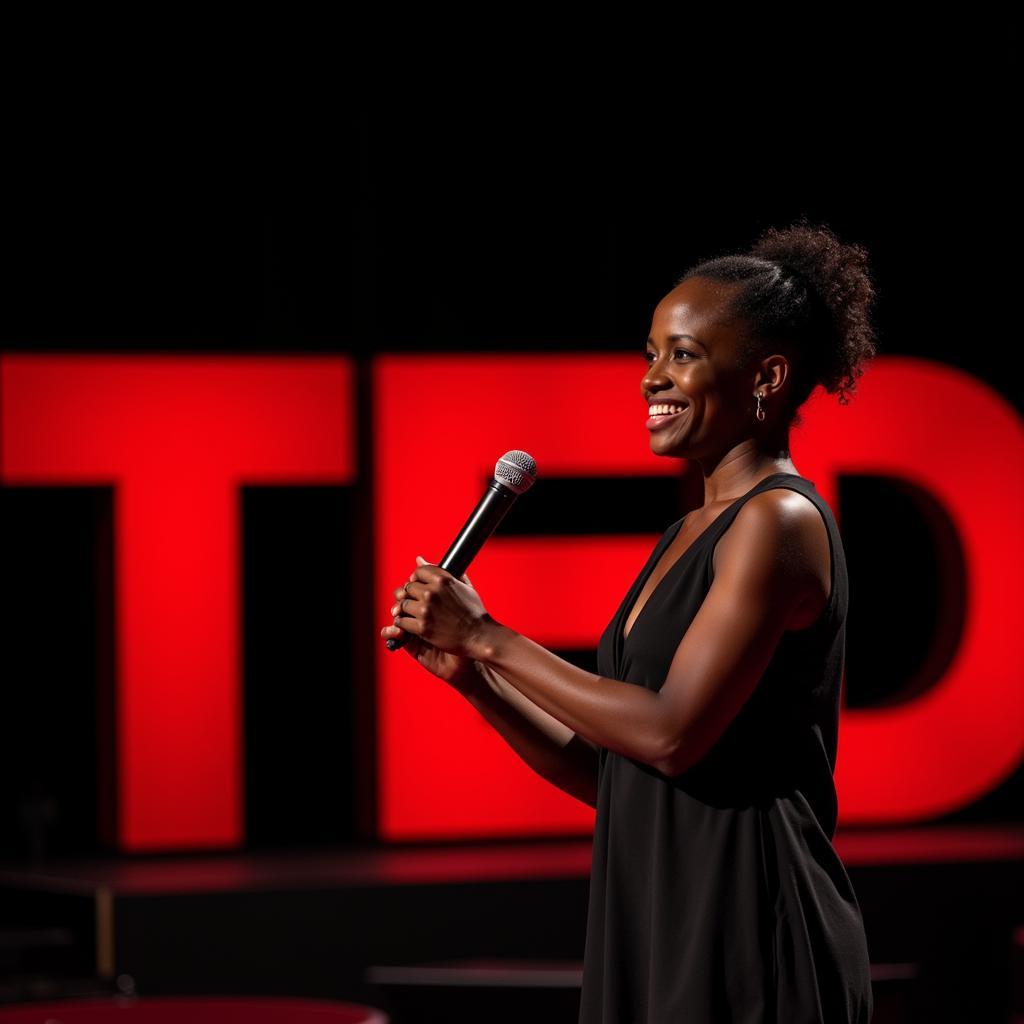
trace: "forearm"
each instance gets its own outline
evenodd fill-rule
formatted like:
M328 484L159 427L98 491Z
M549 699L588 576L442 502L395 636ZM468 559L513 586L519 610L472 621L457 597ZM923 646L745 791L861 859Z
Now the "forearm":
M467 699L487 720L526 764L548 781L591 806L596 808L597 795L598 751L569 728L533 703L493 669L477 661L475 667L479 683L462 689Z
M663 770L673 749L670 724L658 693L637 685L596 675L571 664L524 636L492 620L480 639L475 657L477 661L492 668L531 702L573 731L593 743Z

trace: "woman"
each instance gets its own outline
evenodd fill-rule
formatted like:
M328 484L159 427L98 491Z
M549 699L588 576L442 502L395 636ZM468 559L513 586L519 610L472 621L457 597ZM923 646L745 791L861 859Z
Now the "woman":
M666 529L599 641L597 676L574 666L490 617L466 575L461 580L421 558L391 610L394 620L380 635L413 634L405 650L469 699L529 765L550 781L597 808L579 1024L763 1022L869 1022L873 1007L866 939L857 899L833 846L838 807L833 782L848 599L845 553L831 509L789 458L788 433L801 405L819 383L843 403L876 348L868 316L874 293L863 248L842 244L829 229L800 223L784 231L769 229L748 254L708 260L689 269L654 312L640 392L648 406L651 451L698 462L704 477L705 503Z

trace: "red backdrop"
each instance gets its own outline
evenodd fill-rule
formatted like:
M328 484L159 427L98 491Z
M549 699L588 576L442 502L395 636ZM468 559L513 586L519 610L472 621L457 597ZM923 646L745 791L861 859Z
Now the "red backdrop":
M8 356L0 357L0 480L6 484L108 484L114 487L120 840L123 850L237 846L243 839L238 490L243 483L354 483L355 424L352 364L343 356ZM840 516L835 488L839 474L887 475L912 481L942 505L957 529L966 560L968 594L961 646L941 681L914 699L881 708L845 711L842 719L836 778L842 823L918 821L971 803L1013 772L1024 753L1024 695L1015 642L1021 631L1020 601L1010 592L1024 562L1016 512L1022 507L1024 432L1019 415L993 390L960 370L916 358L878 357L847 407L817 392L792 438L792 458ZM679 473L681 464L649 453L638 356L555 354L382 356L373 363L373 440L377 544L375 591L367 596L385 624L393 588L408 578L418 553L436 563L476 503L498 457L512 447L529 451L538 461L538 487L546 474L621 476L624 497L637 476ZM587 832L594 812L534 775L466 702L379 641L377 666L380 829L384 839ZM656 541L655 535L502 537L499 530L472 566L471 576L492 615L545 646L592 647ZM568 393L601 396L588 410L567 410Z

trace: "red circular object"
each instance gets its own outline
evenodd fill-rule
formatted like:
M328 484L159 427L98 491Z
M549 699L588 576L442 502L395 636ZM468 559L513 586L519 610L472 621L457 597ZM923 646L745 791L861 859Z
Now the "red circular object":
M371 1007L350 1003L296 998L216 996L144 998L119 996L111 998L60 1001L0 1007L0 1024L389 1024L389 1016Z

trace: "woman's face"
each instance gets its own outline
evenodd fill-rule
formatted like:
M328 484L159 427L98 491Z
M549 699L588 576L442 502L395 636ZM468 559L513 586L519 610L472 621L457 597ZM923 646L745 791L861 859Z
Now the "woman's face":
M648 367L640 388L645 401L655 407L647 423L651 449L656 455L716 459L750 433L754 408L755 370L736 366L746 339L746 324L729 316L729 301L738 286L697 277L685 280L663 298L654 311L646 352ZM665 415L655 415L660 404L671 404L678 410Z

